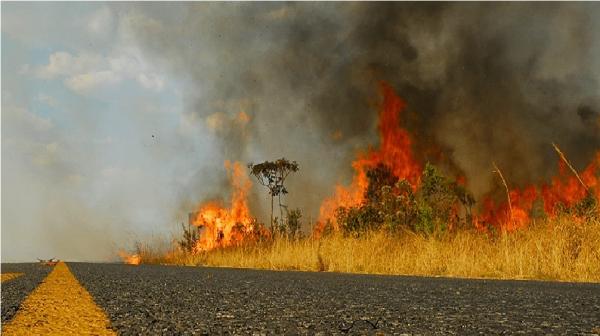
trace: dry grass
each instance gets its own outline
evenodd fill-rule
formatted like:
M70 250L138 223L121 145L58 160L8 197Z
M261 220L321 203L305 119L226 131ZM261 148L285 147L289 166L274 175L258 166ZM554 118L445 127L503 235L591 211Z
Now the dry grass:
M316 239L291 240L279 238L272 241L224 249L220 249L197 255L174 252L159 255L148 248L142 251L142 262L253 268L281 270L325 271L338 272L464 277L473 278L530 279L600 282L600 221L596 218L583 223L576 223L566 218L531 225L528 229L493 236L473 231L462 231L438 237L426 237L412 233L405 233L399 236L391 236L383 232L375 232L356 238L334 235Z

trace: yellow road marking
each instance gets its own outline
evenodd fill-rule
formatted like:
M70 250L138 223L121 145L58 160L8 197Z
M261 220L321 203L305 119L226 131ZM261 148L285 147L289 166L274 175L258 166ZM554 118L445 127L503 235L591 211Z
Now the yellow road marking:
M24 274L22 273L2 273L0 276L0 282L4 282L10 280L11 280L20 276Z
M95 304L90 294L79 283L70 271L65 263L59 262L45 279L25 300L12 320L2 327L2 335L117 335L114 331L108 329L109 321L102 309Z

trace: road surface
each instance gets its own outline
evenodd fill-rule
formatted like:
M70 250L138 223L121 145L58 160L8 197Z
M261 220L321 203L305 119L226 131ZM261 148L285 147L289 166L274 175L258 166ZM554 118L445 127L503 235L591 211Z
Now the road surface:
M88 321L68 322L69 326L93 324L110 332L124 335L155 334L174 335L231 334L309 334L386 334L441 334L522 334L600 335L600 284L582 284L528 281L507 281L360 275L329 273L283 272L217 268L78 263L68 263L55 278L44 282L72 288L64 301L69 307L55 314L91 316ZM48 272L48 267L26 264L2 264L2 272L19 272L23 275L2 283L2 328L10 331L16 320L23 320L19 328L28 328L36 318L51 319L51 315L35 316L40 314L35 306L48 299L30 300L32 290ZM72 312L77 302L86 301L88 292L99 309L93 313ZM19 304L29 308L23 313L14 314ZM67 323L73 316L61 316ZM26 315L28 309L31 316L20 319L20 315ZM61 295L48 290L46 295ZM28 294L29 303L21 303ZM48 329L55 323L46 323ZM60 306L60 302L50 306Z

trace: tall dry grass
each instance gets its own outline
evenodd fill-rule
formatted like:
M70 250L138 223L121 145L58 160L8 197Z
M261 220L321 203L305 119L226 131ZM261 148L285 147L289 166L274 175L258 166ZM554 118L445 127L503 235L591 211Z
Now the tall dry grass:
M216 250L195 255L174 251L160 255L147 248L141 251L143 262L252 268L282 270L326 271L335 272L462 277L474 278L531 279L600 282L600 221L595 218L579 224L568 218L560 218L531 225L526 229L515 232L492 235L474 231L461 231L438 236L424 236L408 232L398 235L391 235L384 232L372 232L356 238L336 234L317 239L292 240L280 237L271 241Z

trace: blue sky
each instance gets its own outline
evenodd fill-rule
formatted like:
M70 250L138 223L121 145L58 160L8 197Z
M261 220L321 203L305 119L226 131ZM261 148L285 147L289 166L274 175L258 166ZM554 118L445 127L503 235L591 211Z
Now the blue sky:
M150 235L165 235L177 228L177 219L185 217L175 185L188 183L185 172L209 159L212 138L200 124L189 125L182 116L180 83L165 70L144 55L128 32L127 21L132 14L126 6L116 10L101 3L2 3L2 261L10 261L52 257L76 260L111 259L119 248L131 248L135 239L145 240ZM192 157L178 151L180 142L193 143L196 149Z

